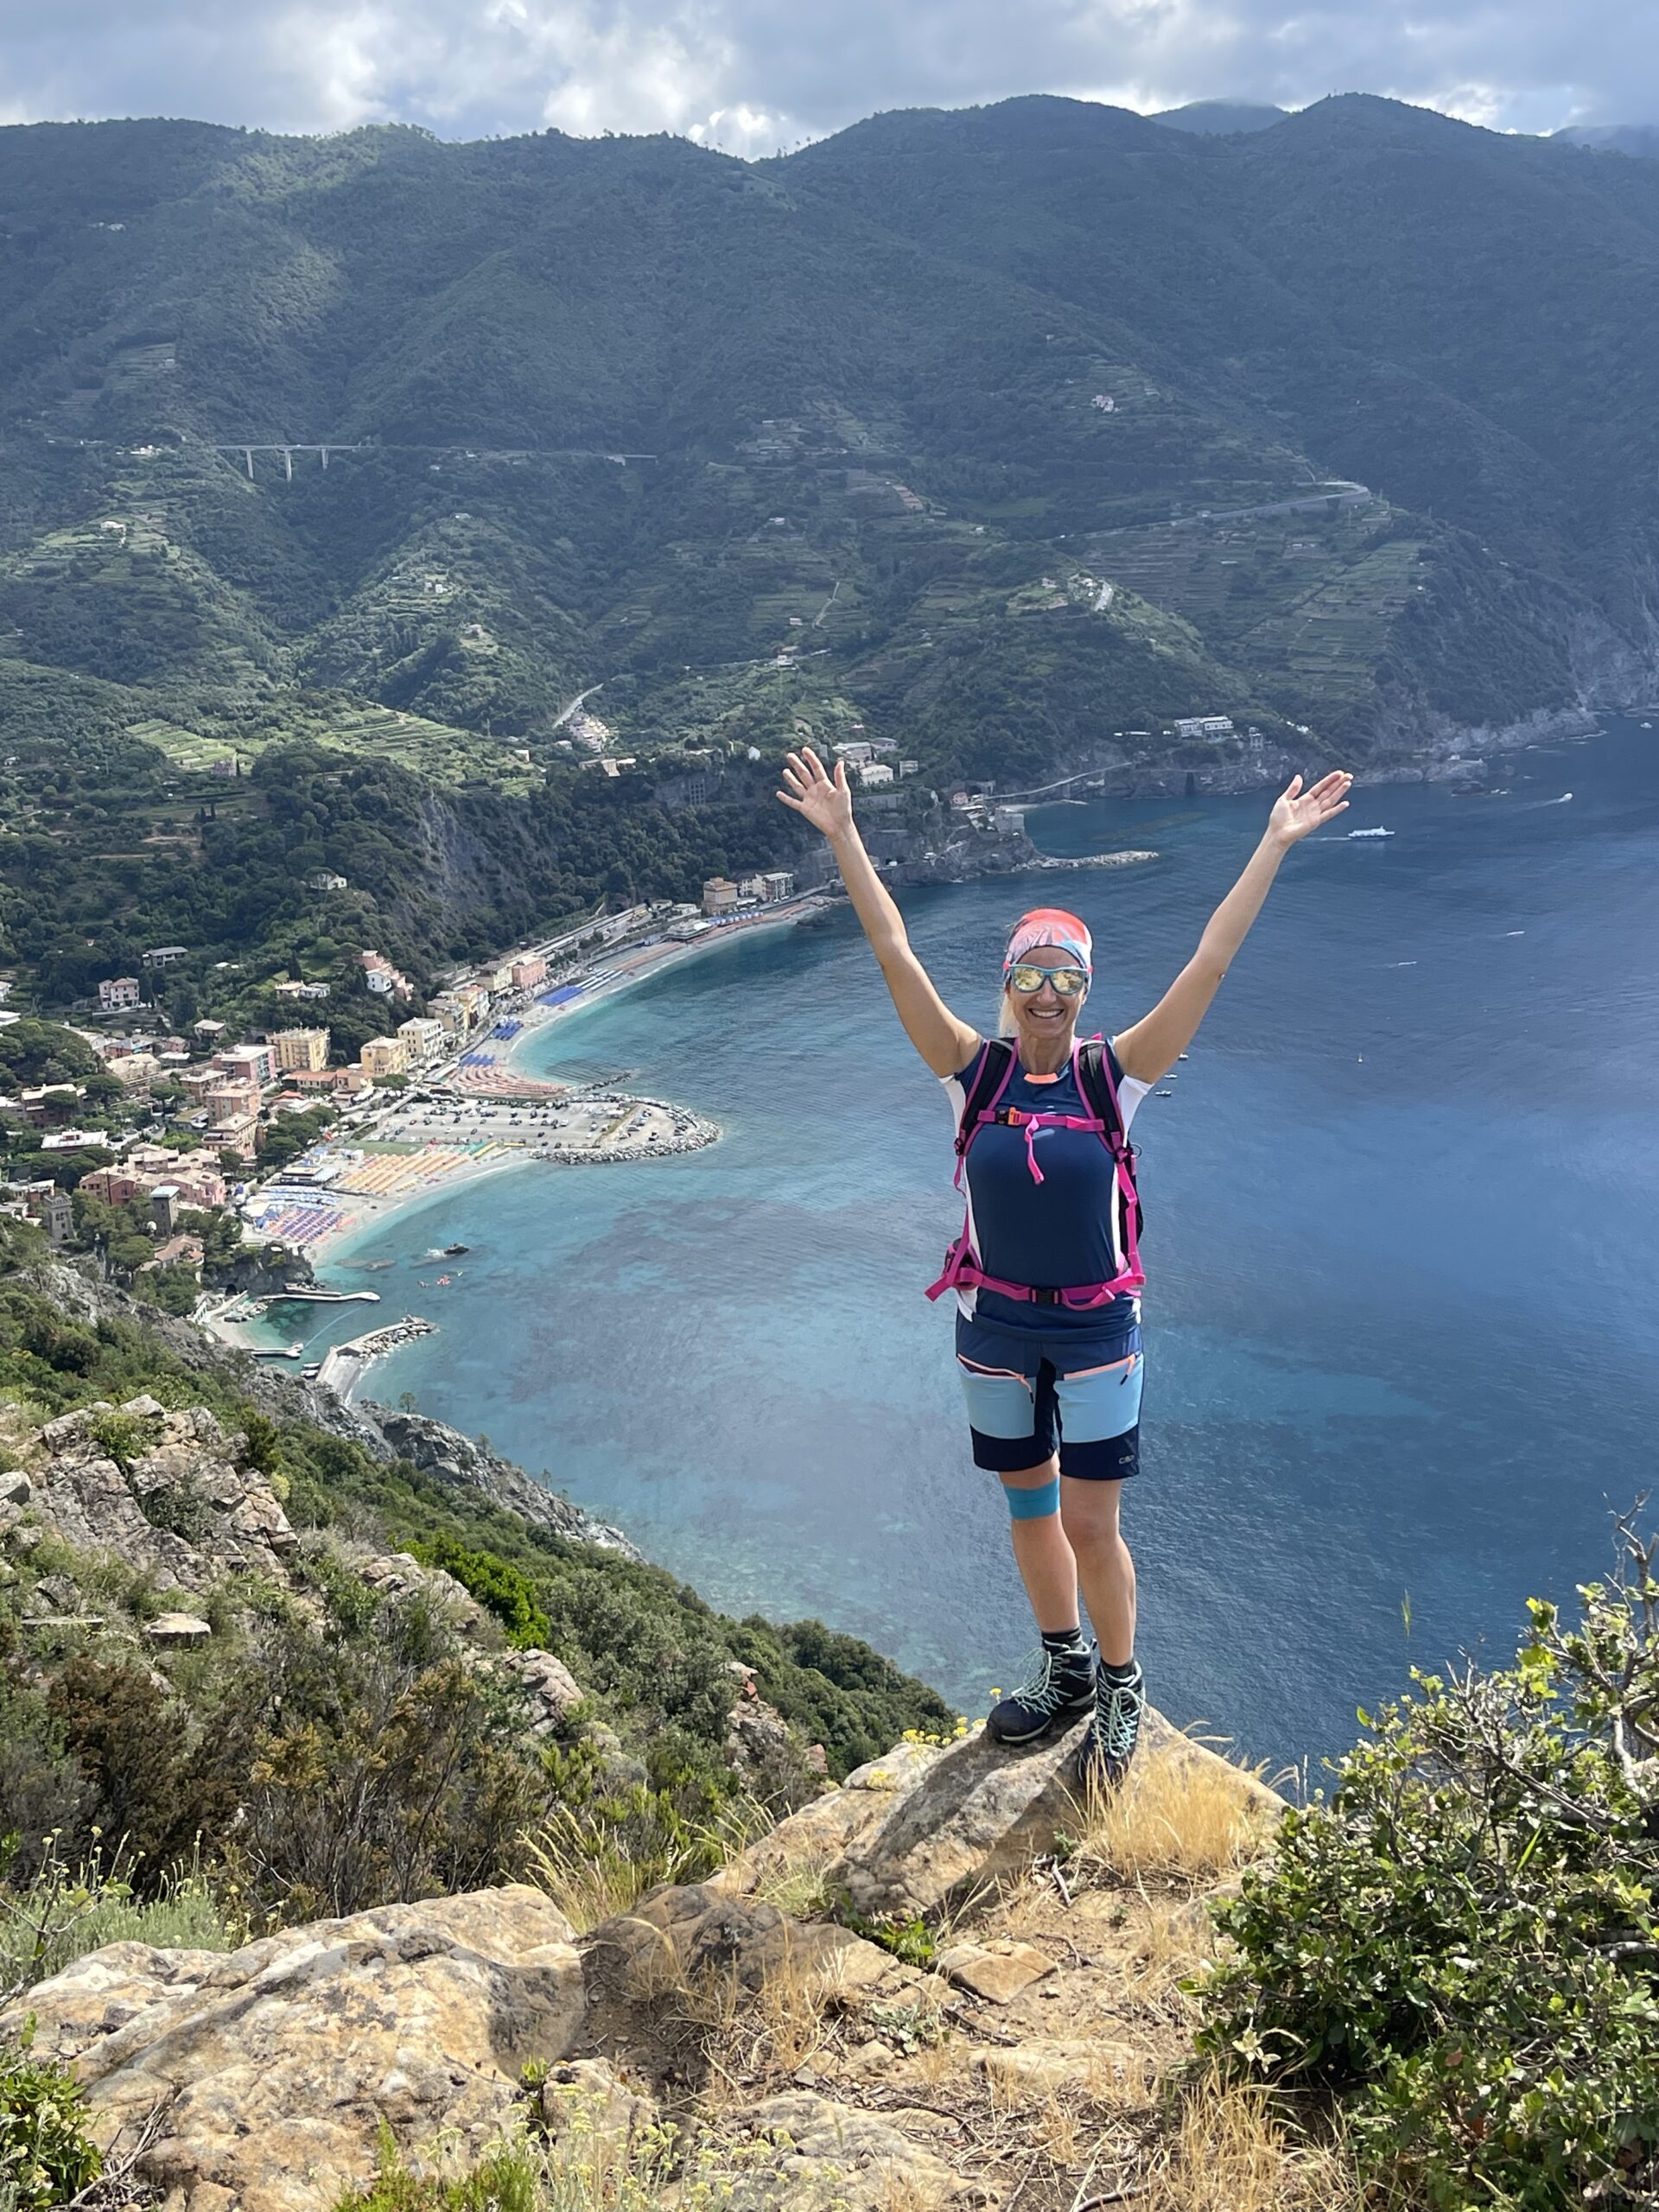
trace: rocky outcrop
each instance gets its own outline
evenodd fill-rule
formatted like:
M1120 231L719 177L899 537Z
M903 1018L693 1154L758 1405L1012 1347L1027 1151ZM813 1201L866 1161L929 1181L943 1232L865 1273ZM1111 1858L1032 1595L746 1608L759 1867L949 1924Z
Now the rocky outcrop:
M383 1909L272 1935L226 1955L118 1943L81 1959L0 2014L0 2038L35 2016L36 2054L70 2063L85 2087L89 2131L178 2212L308 2212L365 2183L375 2171L384 2126L418 2171L470 2164L505 2135L626 2141L670 2108L707 2129L736 2177L719 2198L739 2212L868 2212L1001 2203L1011 2177L998 2145L1010 2116L1083 2095L1122 2101L1146 2075L1147 1971L1190 1917L1199 1944L1208 1921L1191 1887L1170 1910L1135 1882L1076 1897L1052 1855L1064 1822L1075 1851L1090 1822L1065 1783L1065 1743L1020 1756L973 1736L954 1745L905 1744L779 1827L715 1879L658 1890L581 1935L541 1891L519 1885ZM810 1861L875 1918L951 1909L959 1923L929 1966L908 1964L833 1919L794 1919L757 1891ZM1220 1777L1266 1817L1280 1806L1271 1790L1158 1723L1129 1786L1162 1762L1160 1809L1179 1804L1169 1779L1191 1770L1206 1802ZM1137 2196L1135 2136L1121 2126L1090 2135L1099 2160L1109 2139L1124 2186L1078 2171L1055 2202ZM1040 2124L1027 2170L1065 2164L1065 2133ZM715 2066L714 2038L734 2032L751 2054ZM999 1891L1023 1878L1011 1925L997 1923ZM963 2040L947 2070L939 2045L955 2023ZM715 2088L712 2123L694 2118L703 2088Z
M626 2128L652 2113L650 2088L674 2076L684 2032L672 1999L715 1977L753 1993L780 1969L834 1976L838 1986L898 1990L918 1977L845 1929L792 1923L776 1910L697 1887L666 1890L581 1937L539 1890L510 1887L391 1907L267 1936L230 1954L162 1950L124 1942L86 1955L0 2016L0 2038L35 2018L35 2053L71 2062L86 2088L90 2132L105 2151L150 2136L137 2171L191 2212L308 2212L372 2176L381 2121L413 2152L437 2139L474 2157L525 2114L524 2069L549 2069L542 2102L556 2115L560 2085L599 2089L613 2125Z
M31 1476L28 1503L0 1503L0 1536L16 1529L25 1513L80 1552L114 1554L129 1566L154 1567L182 1589L203 1592L224 1573L259 1570L281 1581L299 1541L265 1477L236 1465L237 1443L205 1407L168 1413L152 1398L140 1397L121 1406L93 1405L49 1421L38 1435L42 1458Z
M357 1408L373 1427L387 1455L405 1459L444 1484L478 1491L535 1524L579 1542L591 1543L639 1560L642 1555L622 1531L597 1521L494 1452L443 1423L416 1414L393 1410L371 1402Z
M821 1797L780 1823L715 1878L721 1885L749 1894L804 1863L822 1870L824 1885L868 1917L904 1919L945 1908L1053 1848L1058 1834L1077 1827L1079 1808L1071 1764L1086 1723L1081 1721L1071 1732L1018 1755L1009 1754L978 1727L948 1746L911 1742L854 1771L841 1789ZM1147 1754L1224 1767L1217 1754L1179 1733L1160 1714L1150 1713L1144 1732ZM1229 1766L1241 1791L1275 1812L1282 1802L1267 1786Z
M937 2153L916 2143L889 2118L802 2089L766 2099L745 2118L745 2126L772 2145L777 2190L771 2202L790 2212L888 2212L894 2205L938 2208L961 2203L984 2203L983 2193L965 2183Z
M252 1242L238 1247L224 1260L214 1263L204 1280L215 1293L229 1292L257 1298L275 1296L287 1288L315 1287L315 1277L309 1260L305 1254L277 1243Z
M198 2212L310 2212L372 2175L381 2118L410 2146L445 2132L478 2152L515 2114L523 2067L565 2058L581 2042L586 2011L583 1963L568 1923L540 1891L519 1886L381 1910L270 1936L227 1955L117 1943L79 1961L0 2018L0 2035L19 2029L25 2008L36 2020L35 2052L72 2060L86 2089L91 2131L105 2148L160 2127L139 2161L139 2174Z

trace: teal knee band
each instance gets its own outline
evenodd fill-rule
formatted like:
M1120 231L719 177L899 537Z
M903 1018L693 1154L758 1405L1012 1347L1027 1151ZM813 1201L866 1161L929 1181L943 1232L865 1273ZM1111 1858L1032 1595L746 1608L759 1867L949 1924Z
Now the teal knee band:
M1059 1478L1057 1475L1046 1484L1033 1487L1017 1487L1005 1484L1004 1487L1011 1517L1016 1521L1032 1520L1048 1516L1058 1512L1060 1499Z

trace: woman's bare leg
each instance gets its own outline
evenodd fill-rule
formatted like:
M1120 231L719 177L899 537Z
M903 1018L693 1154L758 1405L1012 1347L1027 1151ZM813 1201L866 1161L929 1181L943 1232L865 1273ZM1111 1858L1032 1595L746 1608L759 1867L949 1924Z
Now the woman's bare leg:
M1057 1632L1078 1626L1078 1565L1058 1511L1037 1519L1013 1519L1011 1525L1014 1554L1040 1632ZM1000 1475L1006 1488L1036 1489L1053 1482L1058 1473L1058 1458L1052 1456L1036 1467Z
M1122 1481L1092 1481L1061 1478L1060 1540L1073 1564L1104 1664L1124 1667L1134 1656L1136 1613L1136 1583L1134 1562L1119 1526Z

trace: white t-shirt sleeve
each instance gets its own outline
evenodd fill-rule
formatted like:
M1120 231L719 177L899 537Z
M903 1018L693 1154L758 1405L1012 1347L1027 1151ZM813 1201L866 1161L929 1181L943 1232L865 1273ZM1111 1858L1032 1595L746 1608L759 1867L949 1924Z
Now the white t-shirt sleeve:
M1153 1085L1125 1075L1119 1086L1119 1103L1125 1135L1127 1135L1139 1105L1152 1092Z

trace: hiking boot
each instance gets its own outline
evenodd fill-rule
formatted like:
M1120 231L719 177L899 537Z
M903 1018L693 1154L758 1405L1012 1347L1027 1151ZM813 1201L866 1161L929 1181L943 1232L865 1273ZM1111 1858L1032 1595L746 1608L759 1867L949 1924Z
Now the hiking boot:
M1111 1795L1122 1786L1137 1745L1147 1703L1143 1673L1137 1663L1128 1680L1114 1681L1103 1669L1099 1671L1093 1717L1075 1758L1076 1778L1084 1789Z
M1011 1747L1039 1741L1057 1727L1063 1730L1095 1704L1096 1670L1094 1649L1058 1655L1039 1646L1025 1681L993 1707L987 1719L987 1731L994 1740Z

